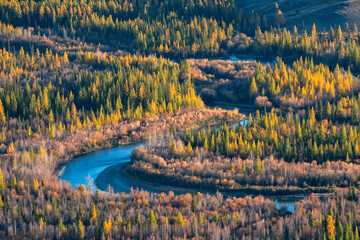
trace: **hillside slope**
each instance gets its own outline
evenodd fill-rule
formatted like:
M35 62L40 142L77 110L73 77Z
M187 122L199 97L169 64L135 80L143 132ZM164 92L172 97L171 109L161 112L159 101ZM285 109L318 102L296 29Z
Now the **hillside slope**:
M360 23L360 0L316 0L312 1L308 0L300 0L296 1L290 0L278 0L277 2L287 21L287 28L292 28L294 24L300 28L304 26L309 29L315 21L319 29L328 29L330 25L334 26L340 24L344 28L347 21L351 26L356 22L359 27ZM239 7L245 10L254 10L266 14L270 23L272 23L275 11L275 2L271 0L261 0L257 1L249 0L238 0Z

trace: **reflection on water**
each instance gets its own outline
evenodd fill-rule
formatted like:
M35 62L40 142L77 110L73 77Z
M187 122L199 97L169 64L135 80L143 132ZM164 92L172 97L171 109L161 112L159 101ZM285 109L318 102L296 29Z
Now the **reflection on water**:
M257 62L262 64L267 65L273 66L274 65L278 62L276 59L267 58L263 58L259 57L259 58L254 57L250 57L242 56L244 57L238 56L240 57L233 56L228 59L229 60L233 62L242 61L248 61L252 62L257 61Z
M88 183L87 178L89 177L95 181L99 174L107 168L116 164L129 162L131 154L134 148L135 148L143 144L136 144L134 145L130 145L120 146L108 149L101 150L77 158L67 164L63 172L59 177L61 179L69 182L72 186L76 187L82 184L87 185Z
M275 205L278 210L284 210L292 213L295 212L297 201L277 201Z

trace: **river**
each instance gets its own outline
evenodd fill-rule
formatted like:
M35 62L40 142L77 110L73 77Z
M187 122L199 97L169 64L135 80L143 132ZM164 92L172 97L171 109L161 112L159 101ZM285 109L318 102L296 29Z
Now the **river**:
M73 187L76 187L83 184L87 186L90 179L94 183L98 176L102 172L109 167L112 166L123 163L126 163L130 161L130 157L133 149L141 145L142 144L135 144L131 145L125 145L97 151L75 158L64 166L59 177L60 179L68 181Z
M65 165L60 171L59 178L68 182L74 187L84 184L86 186L95 184L102 190L107 190L109 185L114 192L125 192L129 193L132 189L146 190L146 191L158 193L172 191L176 194L181 194L189 192L196 192L199 190L193 189L168 186L161 184L151 183L134 178L123 171L130 159L131 153L136 148L147 143L138 143L136 144L123 145L107 149L99 150L76 158ZM270 197L277 200L276 205L278 209L285 208L287 211L294 212L298 198L294 197L291 197L287 200L279 200L275 197ZM254 58L239 58L233 57L228 60L235 61L254 61ZM232 110L235 106L218 103L216 107ZM251 109L247 109L237 108L246 115L254 111ZM273 64L274 60L269 62L261 62L264 64ZM245 120L239 124L246 124L248 120ZM239 194L239 196L244 196L244 194Z
M108 190L109 185L114 192L125 192L129 193L132 189L144 190L157 193L173 191L176 194L183 194L189 192L191 193L199 191L195 189L176 187L155 183L151 183L129 176L124 170L128 162L130 162L130 157L133 150L137 147L143 146L147 143L144 142L135 144L123 145L107 149L96 151L76 158L65 165L60 172L59 178L68 182L74 187L82 185L88 186L89 184L95 187L94 183L101 190ZM278 209L285 209L290 212L294 212L299 197L296 196L290 197L286 200L281 197L276 197L269 197L276 200L276 205ZM200 191L204 193L214 194L214 192ZM236 196L242 197L246 195L241 193ZM246 124L248 120L245 120L239 124ZM226 108L230 108L228 105Z
M141 142L141 144L125 145L97 151L89 154L78 157L74 159L64 166L62 173L59 178L68 182L74 187L84 184L86 187L90 181L93 185L95 181L101 190L106 190L109 184L114 192L130 192L132 188L156 193L172 191L176 194L183 194L189 192L196 192L199 190L168 186L155 183L151 183L134 178L126 174L123 170L127 163L130 162L130 157L133 150L135 148L146 144ZM278 200L276 203L277 209L284 208L291 212L295 210L297 199L292 197L287 200ZM211 192L201 191L204 193L214 194ZM270 197L276 199L276 197ZM239 196L244 196L240 194Z

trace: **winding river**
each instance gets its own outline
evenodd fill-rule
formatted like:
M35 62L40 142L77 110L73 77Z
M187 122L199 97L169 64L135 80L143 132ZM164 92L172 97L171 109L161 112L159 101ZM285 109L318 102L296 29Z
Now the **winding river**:
M123 171L127 163L130 162L130 157L133 150L135 148L146 144L142 143L140 144L136 144L119 146L112 148L97 151L74 159L64 166L62 173L59 178L68 182L74 187L76 187L83 184L87 186L89 182L94 183L102 190L108 190L109 185L114 192L131 192L131 189L135 189L144 190L157 193L172 191L176 194L183 194L189 192L197 192L197 189L184 188L168 186L156 183L150 183L130 176ZM277 200L276 205L278 209L284 208L288 211L293 212L296 206L297 198L290 197L288 200L278 199L275 197L270 197ZM206 193L213 194L213 192L201 192ZM245 196L240 194L239 196Z
M130 157L132 152L135 148L146 144L145 142L135 144L123 145L90 153L76 158L66 164L60 172L59 178L68 182L74 187L81 185L95 184L101 190L109 190L109 185L114 192L125 192L129 193L132 189L146 190L146 191L158 193L172 191L176 194L181 194L189 192L197 192L198 190L194 189L175 187L143 181L128 175L124 170L128 162L130 162ZM286 200L275 197L270 197L277 200L276 205L278 209L285 208L287 211L294 212L298 198L292 197ZM218 104L217 107L221 107L227 109L234 109L234 106ZM245 114L248 114L252 111L248 109L241 109L239 110ZM231 58L232 61L245 60L250 60L246 59ZM246 124L245 120L242 124ZM209 192L209 194L213 194L213 192ZM240 194L239 196L245 196Z

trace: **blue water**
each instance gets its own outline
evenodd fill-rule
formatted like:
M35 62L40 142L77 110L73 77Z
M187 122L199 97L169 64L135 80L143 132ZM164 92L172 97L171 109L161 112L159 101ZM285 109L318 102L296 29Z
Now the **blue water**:
M61 175L59 175L59 178L68 182L74 187L77 187L83 184L88 187L89 179L92 180L92 184L96 180L100 173L104 171L106 168L122 163L130 162L130 157L132 152L135 148L145 144L136 144L134 145L130 145L118 146L113 148L101 150L76 158L72 161L65 165ZM280 201L276 202L276 208L279 209L286 210L290 212L294 212L296 208L296 201ZM133 186L122 186L122 189L129 189ZM129 184L125 181L120 184ZM151 191L151 189L143 189Z
M273 66L277 63L277 60L275 59L266 59L262 58L248 57L240 57L232 56L232 57L227 60L229 60L233 62L242 61L248 61L252 62L256 61L264 65L268 65Z
M77 187L83 184L87 187L89 180L95 181L101 172L102 172L107 168L121 163L125 163L130 162L130 157L132 152L135 148L139 146L144 145L144 143L138 143L140 144L124 145L115 147L101 150L90 153L83 156L78 157L74 159L65 165L63 169L60 171L59 178L63 180L68 181L73 187ZM240 121L240 126L241 125L247 124L248 120ZM234 109L234 107L230 107L228 108ZM239 122L234 125L237 126Z
M276 208L279 210L285 210L292 213L295 212L296 208L297 201L293 201L289 200L291 201L279 201L275 203Z
M70 183L72 187L77 187L83 184L83 185L88 186L89 180L95 187L94 183L97 178L103 171L109 167L114 166L118 164L130 162L130 157L132 152L135 148L146 144L144 143L138 143L140 144L127 145L123 145L107 149L97 151L78 157L67 163L61 171L60 170L59 179L64 180ZM296 208L296 201L280 201L276 203L276 208L286 210L290 212L294 212ZM132 184L125 181L118 184L122 184L125 186L121 186L121 189L126 189L130 191ZM238 123L236 123L235 126L247 124L249 120L245 120ZM228 106L231 110L235 108ZM147 190L151 191L151 189L143 189Z
M58 177L61 179L67 181L74 187L76 187L83 184L87 187L89 177L94 182L101 172L107 168L114 165L121 163L125 163L130 161L130 157L133 149L144 144L137 144L133 145L129 145L119 146L112 148L97 151L77 158L65 165L62 174Z

